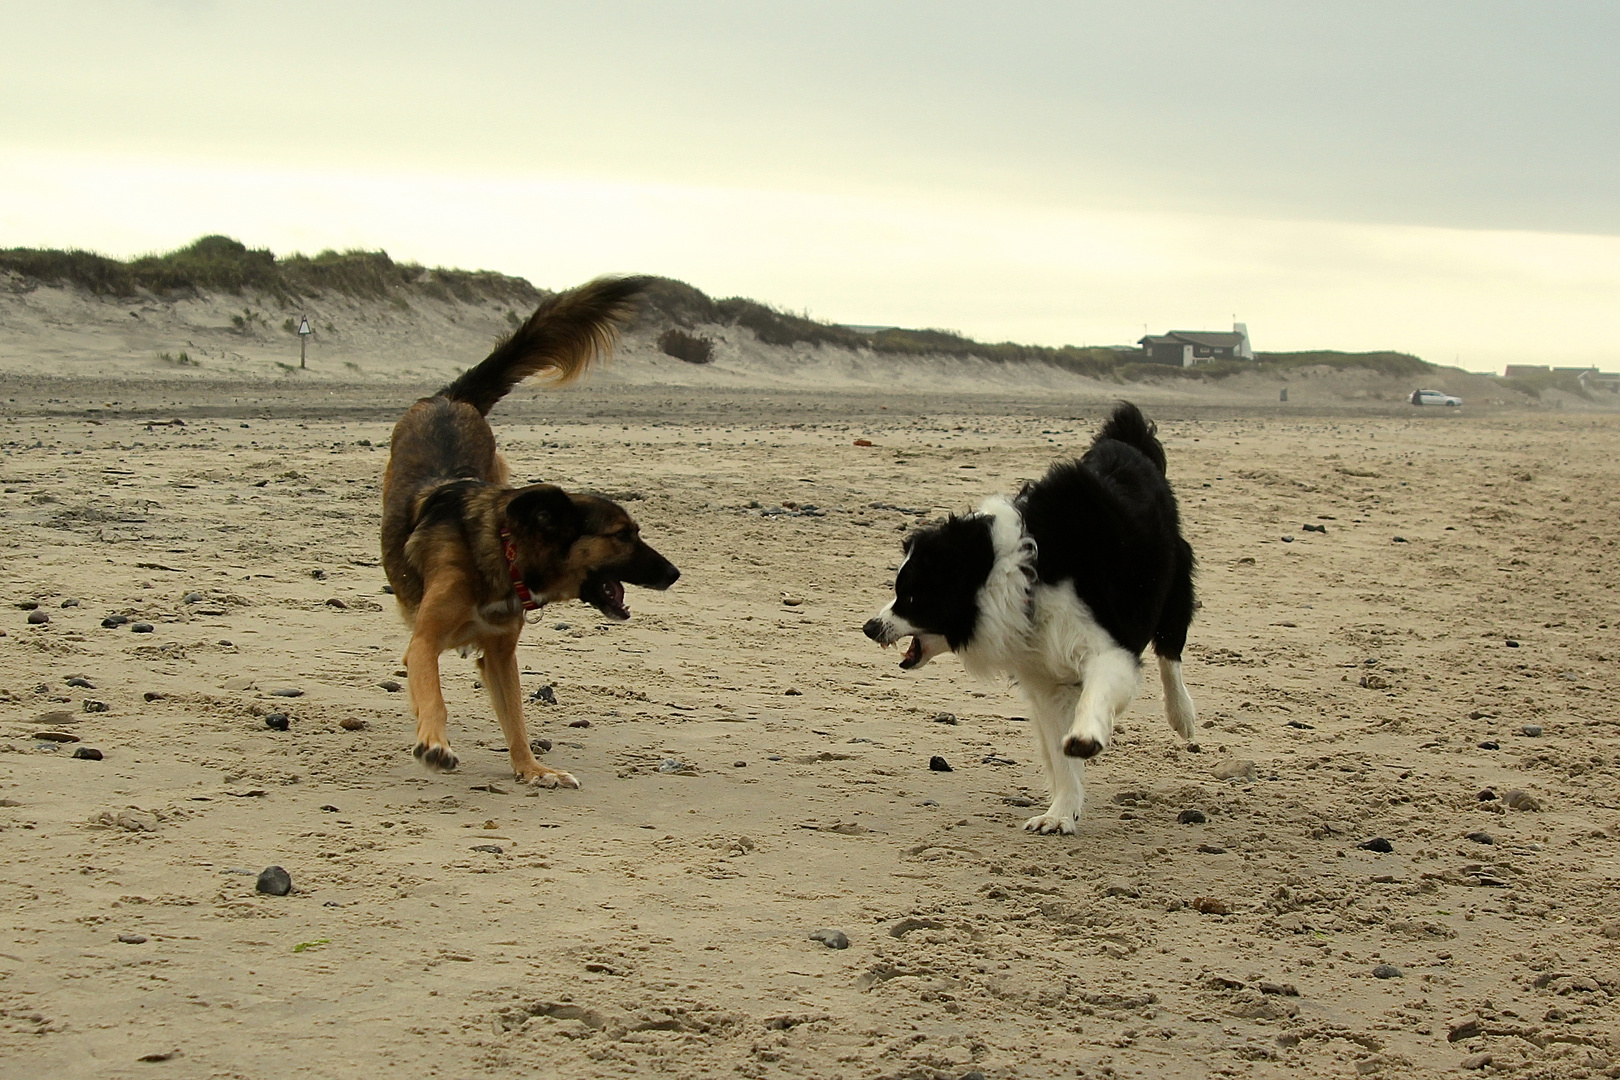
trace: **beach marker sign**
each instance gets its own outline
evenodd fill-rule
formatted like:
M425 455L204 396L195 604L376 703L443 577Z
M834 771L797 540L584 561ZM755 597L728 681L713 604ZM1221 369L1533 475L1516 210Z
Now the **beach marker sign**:
M304 369L306 365L307 338L313 333L306 316L302 316L297 332L300 337L300 368Z

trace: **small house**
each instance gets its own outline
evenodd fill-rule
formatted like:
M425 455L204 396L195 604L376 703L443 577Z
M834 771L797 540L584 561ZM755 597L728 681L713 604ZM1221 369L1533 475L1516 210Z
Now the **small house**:
M1173 366L1188 367L1220 360L1253 360L1254 356L1245 323L1235 323L1231 332L1173 330L1161 335L1148 335L1138 340L1145 362Z

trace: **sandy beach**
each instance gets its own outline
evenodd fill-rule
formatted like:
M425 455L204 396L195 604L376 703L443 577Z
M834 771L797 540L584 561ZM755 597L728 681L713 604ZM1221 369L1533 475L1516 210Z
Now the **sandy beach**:
M392 421L422 387L29 378L7 380L0 466L0 834L0 1077L674 1076L960 1078L1437 1075L1468 1069L1527 1078L1620 1077L1620 597L1615 594L1620 422L1613 413L1267 407L1152 400L1201 574L1185 676L1201 714L1197 753L1177 745L1151 679L1088 774L1088 810L1076 837L1029 836L1018 827L1045 791L1015 688L970 680L952 657L907 675L858 628L885 599L905 530L1015 486L1086 444L1109 398L1003 387L976 394L602 384L565 394L519 393L491 417L515 475L615 495L684 574L670 593L632 593L633 621L612 626L578 603L540 611L519 649L530 730L583 789L538 792L515 784L472 662L447 655L442 666L459 771L432 775L415 764L400 661L407 638L378 566L379 491ZM256 892L258 873L274 864L291 876L290 896ZM843 950L810 938L824 928L848 936Z

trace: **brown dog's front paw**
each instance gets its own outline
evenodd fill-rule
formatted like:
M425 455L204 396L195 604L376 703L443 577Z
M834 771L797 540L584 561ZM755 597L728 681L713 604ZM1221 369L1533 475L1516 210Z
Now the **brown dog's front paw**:
M517 780L536 786L550 788L563 787L577 789L581 787L580 781L567 772L550 768L537 762L530 765L513 768Z
M448 745L442 743L430 745L419 742L413 749L413 755L427 767L436 771L452 771L458 766L458 758Z

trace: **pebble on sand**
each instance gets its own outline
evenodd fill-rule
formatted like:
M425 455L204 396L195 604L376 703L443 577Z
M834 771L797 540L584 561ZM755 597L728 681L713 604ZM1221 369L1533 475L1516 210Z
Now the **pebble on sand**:
M1375 837L1357 844L1357 848L1377 853L1392 853L1394 849L1392 844L1386 839L1382 837Z
M1214 774L1218 779L1227 780L1239 779L1252 780L1256 774L1256 765L1254 761L1243 759L1231 759L1222 762L1215 767Z
M1180 824L1203 824L1207 823L1207 817L1205 813L1196 809L1186 809L1178 813L1176 821Z
M1520 730L1523 735L1529 737L1539 737L1543 734L1543 730L1542 726L1534 724L1524 724Z
M929 759L929 770L939 772L950 772L954 771L952 767L943 756L934 755Z
M347 717L340 720L339 725L343 730L350 731L356 731L365 729L368 723L362 719L354 717Z
M1519 789L1513 789L1506 793L1503 797L1507 805L1514 810L1533 812L1539 811L1543 808L1541 802L1533 796Z
M288 687L286 688L278 688L271 691L271 696L294 698L303 696L305 692L301 689Z
M74 749L73 759L90 760L103 760L103 752L97 748L85 746L81 746Z
M571 728L589 728L592 722L587 719L579 719L570 722L568 726Z
M80 736L67 732L55 730L43 730L34 733L33 738L38 740L61 743L72 743L80 741Z
M400 692L403 688L401 684L397 681L392 679L386 679L379 682L378 686L387 692L392 693Z
M290 876L286 870L278 865L272 865L260 872L256 881L256 890L261 893L278 896L284 896L290 894L293 888Z
M553 685L547 684L539 687L530 695L529 700L550 706L557 704Z
M1400 969L1392 965L1386 963L1375 966L1372 971L1373 976L1380 979L1403 978L1404 974Z
M107 703L93 699L84 699L82 702L82 711L89 713L101 713L109 711L109 706Z
M121 943L138 945L146 943L149 939L144 935L133 933L122 933L118 935L117 940Z
M289 730L290 722L289 717L284 713L277 712L266 715L264 719L265 725L272 730L283 731Z
M131 632L141 634L153 633L155 628L151 623L143 621L138 621L131 624Z
M1230 915L1232 910L1229 903L1223 899L1212 897L1198 897L1192 901L1191 906L1202 914Z
M30 612L26 619L27 623L34 625L40 625L50 623L50 618L49 614L42 610L37 609Z
M823 943L827 947L833 949L847 949L850 943L846 934L841 931L833 929L820 929L810 934L809 939Z
M130 617L119 614L110 615L103 619L101 625L108 628L124 625L130 622Z

